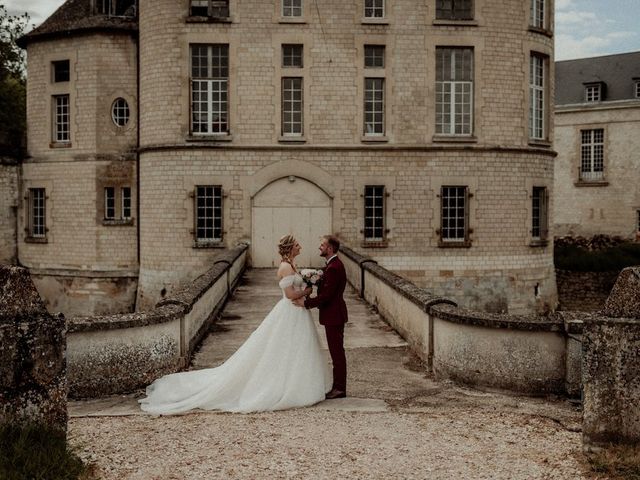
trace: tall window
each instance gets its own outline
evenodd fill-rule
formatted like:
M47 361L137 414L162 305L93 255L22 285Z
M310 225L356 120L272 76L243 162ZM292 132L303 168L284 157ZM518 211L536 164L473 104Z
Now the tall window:
M121 215L122 219L127 220L131 219L131 187L121 187Z
M115 219L116 214L115 209L116 211L115 204L116 204L115 197L115 187L105 187L104 192L105 190L105 198L104 203L105 207L104 218L107 220L111 220Z
M196 186L195 205L196 241L199 243L216 243L222 240L222 186Z
M375 242L384 240L385 236L385 187L382 185L365 185L364 203L364 233L365 241Z
M436 51L436 133L447 135L472 135L473 113L473 48L448 48L438 47Z
M303 132L303 79L300 77L283 77L282 82L282 136L301 136Z
M364 13L364 18L384 18L385 14L385 0L365 0Z
M229 65L228 44L195 44L191 46L192 88L192 133L201 135L214 134L225 134L229 132L228 115L228 97Z
M529 129L529 138L541 140L545 139L545 117L546 113L545 102L546 102L545 95L545 79L546 75L545 68L545 57L537 54L532 54L530 58L529 90L530 96Z
M44 188L30 188L28 198L29 205L28 206L29 211L28 216L28 236L34 238L46 238L46 193Z
M436 18L439 19L462 20L469 20L473 19L473 0L436 0Z
M531 19L531 25L538 28L542 29L546 28L546 23L545 18L546 14L545 9L545 0L531 0L531 13L530 11Z
M59 143L66 143L70 142L70 112L69 95L55 95L53 98L54 116L53 121L53 141Z
M282 17L301 17L303 12L302 0L282 0Z
M596 84L594 85L587 85L585 88L585 102L597 102L602 100L601 84Z
M469 195L467 186L443 186L441 189L441 226L440 233L442 243L459 244L468 242L468 235L469 231L468 224L468 205Z
M364 80L364 136L383 136L385 133L385 121L384 117L385 113L385 87L384 70L379 70L375 72L369 69L383 69L385 66L385 46L381 45L364 45L364 68L368 71Z
M229 18L229 0L191 0L191 6L190 10L192 16L206 16L216 18Z
M587 181L597 181L603 179L604 165L604 129L581 130L581 157L580 180Z
M533 187L532 196L532 227L531 232L533 241L543 241L547 240L548 234L548 202L547 187Z

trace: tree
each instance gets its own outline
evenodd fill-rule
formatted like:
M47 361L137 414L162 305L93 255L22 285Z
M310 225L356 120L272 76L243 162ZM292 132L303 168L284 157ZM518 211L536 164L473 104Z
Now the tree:
M27 13L17 16L10 15L4 5L0 4L0 155L8 155L14 157L20 157L24 152L26 128L26 79L25 72L26 54L15 42L23 35L28 27L29 17Z

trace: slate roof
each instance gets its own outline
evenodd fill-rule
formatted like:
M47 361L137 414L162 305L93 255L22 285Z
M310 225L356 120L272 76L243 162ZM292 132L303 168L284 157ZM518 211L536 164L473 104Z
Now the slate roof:
M91 0L67 0L46 20L39 26L18 40L18 45L24 48L30 42L47 38L68 36L78 32L120 30L136 32L138 28L137 18L117 17L93 14L91 7Z
M640 52L635 52L555 62L556 90L555 105L561 105L585 103L584 84L589 83L602 82L606 85L604 101L629 100L634 98L634 86L636 81L640 81Z

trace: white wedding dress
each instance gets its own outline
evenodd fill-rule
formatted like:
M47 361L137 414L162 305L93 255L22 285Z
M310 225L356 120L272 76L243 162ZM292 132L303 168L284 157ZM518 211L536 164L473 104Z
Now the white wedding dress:
M284 289L291 286L298 292L305 288L300 274L294 274L283 278L279 283L284 295L241 347L223 364L215 368L183 372L167 375L155 381L146 390L147 397L139 401L143 410L155 414L175 414L193 409L216 410L232 412L252 412L278 410L312 405L324 399L329 385L328 365L321 349L317 332L309 311L293 304L284 294Z

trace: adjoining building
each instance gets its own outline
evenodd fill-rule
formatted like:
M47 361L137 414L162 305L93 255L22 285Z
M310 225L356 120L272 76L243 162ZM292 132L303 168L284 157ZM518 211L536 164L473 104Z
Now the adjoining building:
M555 148L558 152L555 171L555 202L552 216L555 234L559 236L590 236L602 234L640 239L640 52L556 62Z
M129 0L69 0L41 26L21 40L28 50L28 157L23 166L19 259L28 267L51 308L74 314L148 308L180 283L204 272L219 249L249 240L253 267L271 267L277 264L276 240L284 233L294 233L304 246L299 263L318 266L318 236L333 231L348 245L433 292L454 298L464 306L497 312L549 311L557 302L549 219L552 202L554 157L551 103L554 93L553 0L477 0L473 2L427 2L415 0L247 0Z

